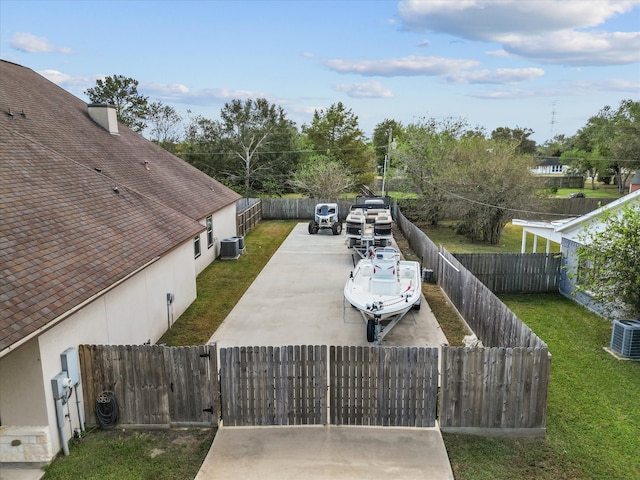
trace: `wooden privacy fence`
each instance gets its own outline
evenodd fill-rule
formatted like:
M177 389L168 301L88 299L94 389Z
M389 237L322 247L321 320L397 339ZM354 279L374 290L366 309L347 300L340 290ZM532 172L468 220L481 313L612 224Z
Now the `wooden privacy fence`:
M220 355L221 399L221 416L226 426L275 425L326 424L327 414L327 346L288 346L286 347L243 347L221 348Z
M322 202L338 203L339 218L344 221L350 210L351 206L356 203L356 199L324 199L302 198L289 199L281 198L266 198L262 200L262 217L265 219L306 219L310 220L314 218L316 204Z
M473 349L458 347L443 348L441 378L442 392L440 418L441 430L450 432L476 430L485 432L491 429L499 429L506 433L535 435L544 433L550 366L547 348L487 348Z
M523 322L485 285L457 259L441 246L437 246L421 231L404 217L399 208L396 213L396 221L415 253L422 258L424 267L433 270L435 280L473 332L486 347L464 348L447 346L442 348L440 425L443 430L479 433L490 435L508 432L523 435L544 436L551 356L545 343Z
M262 219L262 201L259 199L241 199L236 206L236 226L237 236L245 236Z
M517 253L509 254L501 253L499 254L454 254L455 258L463 264L471 273L494 293L509 293L514 292L521 293L557 292L559 288L559 281L562 263L561 256L542 253Z
M326 346L234 347L220 349L220 383L215 372L215 345L197 347L129 346L97 346L81 345L80 350L85 406L88 424L96 424L95 409L97 395L106 390L113 391L120 409L119 425L217 425L219 415L226 426L327 424L431 427L435 425L438 390L438 348L351 346L331 346L329 358Z
M219 387L217 369L217 357L215 345L184 347L167 347L155 345L130 345L124 346L80 345L79 350L86 421L90 424L97 424L96 409L96 400L102 391L113 391L118 404L118 423L132 425L163 425L167 426L194 425L218 425Z
M394 347L385 348L375 347L332 347L330 349L330 418L332 424L344 425L400 426L423 427L431 427L435 425L438 393L438 348Z
M443 260L437 265L437 272L438 284L443 290L474 333L486 346L495 347L546 347L545 343L479 280L445 249L440 246L439 255Z

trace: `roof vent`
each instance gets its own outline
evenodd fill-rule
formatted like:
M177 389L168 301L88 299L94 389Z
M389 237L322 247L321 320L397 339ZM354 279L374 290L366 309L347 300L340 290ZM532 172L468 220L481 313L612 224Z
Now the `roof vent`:
M640 321L632 320L614 320L610 348L626 358L636 359L640 359Z
M113 135L119 135L118 129L117 114L115 106L103 104L88 104L88 110L89 116L97 123Z

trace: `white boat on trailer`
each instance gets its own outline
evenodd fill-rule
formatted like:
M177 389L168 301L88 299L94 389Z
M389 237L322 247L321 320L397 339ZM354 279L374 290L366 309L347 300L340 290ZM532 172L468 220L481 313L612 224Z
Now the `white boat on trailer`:
M359 260L346 283L344 289L344 297L346 301L359 310L366 324L367 341L373 342L378 346L382 340L410 310L419 310L422 296L422 289L421 268L419 262L401 260L399 252L392 247L370 248L364 258Z

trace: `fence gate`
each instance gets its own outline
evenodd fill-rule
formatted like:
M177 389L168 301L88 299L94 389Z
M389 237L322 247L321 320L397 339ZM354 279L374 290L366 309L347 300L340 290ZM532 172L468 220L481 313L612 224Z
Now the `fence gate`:
M221 415L225 426L326 424L327 413L327 346L286 346L284 347L241 347L221 348L220 353Z
M216 344L187 347L169 347L154 345L129 345L125 346L81 345L79 350L82 374L85 409L88 423L98 424L95 414L97 397L104 391L113 391L118 405L118 424L129 425L166 425L177 426L200 425L218 425L219 405Z
M438 348L396 347L331 346L330 351L330 423L342 425L403 426L420 427L435 427L438 387Z

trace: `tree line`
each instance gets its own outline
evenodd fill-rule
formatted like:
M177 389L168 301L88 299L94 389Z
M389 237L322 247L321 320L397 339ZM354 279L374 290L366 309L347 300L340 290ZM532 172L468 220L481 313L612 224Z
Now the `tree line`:
M360 128L357 116L341 102L316 110L310 123L298 126L288 118L284 109L263 98L230 101L223 105L218 120L188 113L186 119L172 107L158 101L152 102L138 91L138 81L121 75L115 75L99 81L85 92L91 102L115 104L119 121L245 196L280 195L295 192L317 198L335 198L346 192L357 192L360 185L371 186L384 169L388 178L401 179L405 188L418 196L423 219L436 225L453 202L458 206L459 231L474 239L496 244L513 211L526 208L539 185L531 172L538 156L559 157L575 174L617 182L622 193L627 176L640 167L640 102L624 99L617 108L606 106L595 115L572 137L559 135L539 146L530 137L535 131L524 127L500 127L488 134L483 128L469 125L465 120L453 117L442 120L425 117L406 125L392 119L385 119L376 125L370 140Z

